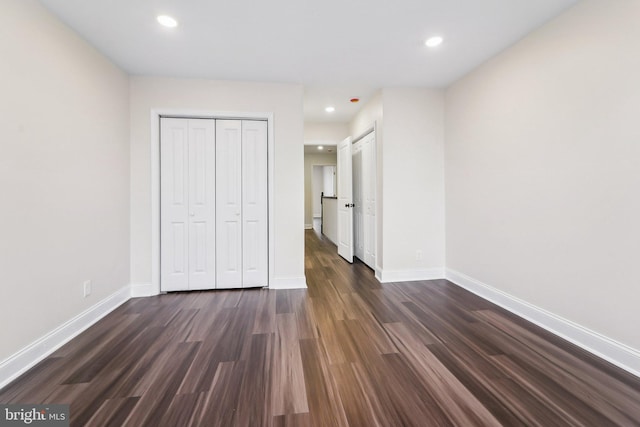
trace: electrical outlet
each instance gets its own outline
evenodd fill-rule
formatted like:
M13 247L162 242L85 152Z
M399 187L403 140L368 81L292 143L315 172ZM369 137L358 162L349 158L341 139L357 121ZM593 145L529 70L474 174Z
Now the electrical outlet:
M423 254L421 250L416 250L416 261L421 261L423 258Z
M92 284L91 280L87 280L83 282L83 293L85 298L91 295L92 289Z

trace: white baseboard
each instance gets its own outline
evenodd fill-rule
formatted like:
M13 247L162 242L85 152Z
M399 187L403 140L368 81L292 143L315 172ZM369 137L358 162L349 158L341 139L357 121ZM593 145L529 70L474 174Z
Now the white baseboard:
M269 288L272 289L307 289L306 278L307 277L303 276L302 277L284 278L274 278L271 280Z
M566 340L615 365L636 376L640 377L640 350L632 348L584 327L490 286L454 270L446 269L446 276L448 280L477 295L496 304L517 315L541 327Z
M86 310L50 332L0 363L0 389L5 386L66 343L131 298L130 286L126 286Z
M444 268L429 268L427 269L417 269L395 270L380 270L376 269L376 277L381 283L400 282L412 281L429 280L442 279L445 277Z
M131 298L146 297L159 295L158 289L153 284L150 283L146 284L131 284Z
M304 230L309 230L313 229L313 225L311 224L305 224L304 228L306 229Z

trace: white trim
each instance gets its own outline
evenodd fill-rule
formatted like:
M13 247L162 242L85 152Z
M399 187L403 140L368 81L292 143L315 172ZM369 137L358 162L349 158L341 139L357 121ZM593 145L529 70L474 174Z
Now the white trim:
M373 125L362 133L357 136L352 140L352 144L354 144L361 140L370 134L376 131L376 122L374 121Z
M275 148L274 131L274 113L264 112L223 112L181 109L152 109L150 113L151 125L151 230L151 266L152 270L151 279L152 293L144 296L160 295L160 178L160 134L159 129L161 116L207 118L216 119L241 119L266 120L268 124L267 136L268 140L268 215L269 279L268 288L274 281L273 273L275 269L275 233L274 214L275 210L274 205L275 196L274 185Z
M612 339L529 303L454 270L446 268L446 278L457 285L487 300L492 302L517 315L615 365L636 376L640 377L640 351Z
M313 229L313 225L311 224L305 224L304 226L305 230L309 230Z
M131 284L131 298L147 297L157 295L156 289L152 283L148 283L144 284Z
M374 276L378 281L378 282L382 283L382 268L379 266L377 264L374 270Z
M125 302L131 298L130 286L126 286L86 310L25 347L0 363L0 389L4 387L55 351Z
M282 278L272 278L270 289L307 289L306 278L307 277L303 276L302 277Z
M445 277L444 268L430 268L428 269L416 269L394 270L380 270L376 269L376 277L381 283L400 282L412 281L431 280L442 279Z

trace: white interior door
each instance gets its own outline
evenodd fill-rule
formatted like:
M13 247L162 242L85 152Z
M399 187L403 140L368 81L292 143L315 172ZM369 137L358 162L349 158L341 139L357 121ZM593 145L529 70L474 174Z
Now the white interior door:
M217 120L216 125L216 193L217 215L216 223L217 233L216 266L217 288L239 288L243 287L242 274L242 186L242 122L238 120Z
M196 289L211 289L215 287L215 203L213 195L215 158L214 120L161 118L161 287L163 291L172 291Z
M267 241L268 233L267 196L267 121L248 121L244 120L242 124L242 272L242 287L249 287L267 286L268 282L268 245Z
M349 137L338 144L337 157L337 173L338 189L337 193L338 205L338 216L337 220L338 226L338 254L349 262L353 262L354 247L353 242L353 202L352 195L353 191L352 184L352 149L351 138Z

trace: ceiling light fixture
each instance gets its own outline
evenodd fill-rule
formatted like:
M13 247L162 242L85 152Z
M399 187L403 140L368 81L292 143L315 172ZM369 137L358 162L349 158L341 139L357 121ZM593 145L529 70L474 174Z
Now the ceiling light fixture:
M331 106L327 107L325 109L326 112L331 113L335 111L335 107Z
M435 36L426 40L425 45L428 47L432 47L430 48L436 47L442 44L443 40L444 39L440 36Z
M168 28L173 28L177 27L178 23L173 17L166 15L161 15L157 17L158 24L159 23Z
M317 148L318 150L322 150L325 148L322 146L318 146Z

